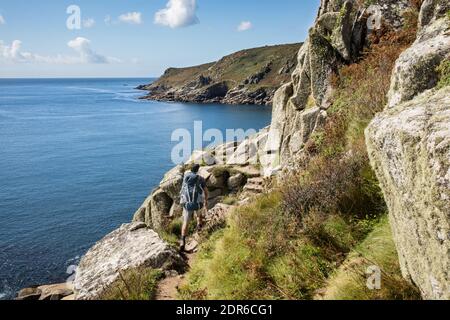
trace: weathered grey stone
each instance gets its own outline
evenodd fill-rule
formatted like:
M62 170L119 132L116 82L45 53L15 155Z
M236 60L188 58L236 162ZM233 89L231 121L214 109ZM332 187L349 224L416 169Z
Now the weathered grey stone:
M367 17L364 13L368 9L369 3L360 1L340 0L322 0L317 19L314 25L310 30L308 38L299 51L297 68L292 74L292 81L281 87L274 95L272 121L267 144L259 158L265 176L279 172L282 167L292 167L297 157L302 155L303 147L314 130L323 125L327 115L326 111L331 104L333 91L330 82L332 74L345 62L357 59L366 41L367 29ZM402 25L402 12L410 6L409 0L378 0L370 3L380 6L385 22L395 27Z
M309 35L310 54L311 80L312 93L318 107L320 107L331 89L330 80L331 75L336 72L339 65L339 61L336 52L329 42L316 30L312 29Z
M74 283L74 288L77 300L92 300L99 299L104 291L113 283L118 279L120 273L129 269L142 267L167 270L172 269L182 271L185 267L185 263L181 256L165 242L152 230L148 229L144 223L133 223L126 224L105 237L89 250L81 260L76 275Z
M212 155L212 151L194 151L192 155L186 164L194 164L205 165L210 166L216 164L216 160L214 156Z
M387 202L394 236L399 255L403 275L419 287L425 299L450 299L450 111L450 87L425 91L435 86L437 81L437 67L443 59L448 59L450 52L449 18L443 17L443 8L448 10L450 5L448 1L434 0L430 1L426 0L421 8L418 36L413 45L402 54L396 63L392 79L388 108L374 119L366 130L366 141L372 165L375 170Z
M171 208L170 211L169 217L172 218L181 217L183 213L183 207L178 203L174 202L174 203Z
M207 187L213 189L222 188L222 190L225 186L225 178L226 178L224 174L222 174L218 176L210 175L209 179L207 181Z
M353 1L346 1L338 12L328 12L320 16L316 24L316 28L324 37L328 37L330 39L330 43L341 56L344 60L350 60L352 56L352 30L354 21L352 19Z
M291 138L289 143L290 153L294 154L300 151L311 135L316 127L317 122L320 112L320 108L312 108L305 111L301 113L300 118L301 123L300 130L294 133Z
M209 210L207 215L206 216L205 221L205 225L203 229L203 233L204 232L210 233L221 228L225 226L228 215L233 207L231 206L219 203L213 208Z
M412 5L410 0L377 0L370 3L378 6L381 11L382 22L393 27L393 28L397 29L401 28L404 22L403 16L406 10L410 9Z
M434 21L441 18L445 17L447 13L450 9L450 2L447 0L425 0L422 5L419 17L419 23L420 31L422 31L421 29L430 24Z
M158 189L151 197L151 227L157 230L162 229L170 216L171 209L174 202L172 198L170 198L168 194L161 189Z
M229 178L227 184L228 188L233 191L238 189L242 187L245 183L246 178L245 177L242 173L237 173Z
M146 208L140 207L136 212L133 217L132 222L145 222L145 218Z
M389 207L390 219L399 256L403 274L420 288L425 299L450 299L450 86L436 92L429 91L408 102L399 105L385 111L373 120L366 132L367 143L372 165L376 172Z
M25 288L19 291L17 296L16 299L17 300L39 300L39 299L41 296L41 290L38 289L38 287L33 287L29 288Z
M174 201L179 202L179 195L181 188L183 180L185 170L184 166L179 165L171 170L165 174L164 179L160 182L160 187L164 192L168 194L168 196L174 200Z
M217 146L214 151L214 155L216 160L216 164L224 164L226 163L228 159L230 159L236 150L238 143L236 142L230 142Z
M152 224L151 211L151 195L146 198L146 199L141 206L136 212L133 217L132 221L135 222L144 222L149 226L153 225Z
M213 190L209 190L208 199L209 200L222 196L224 194L223 189L215 189Z
M38 300L61 300L66 297L71 295L74 293L73 286L71 283L60 283L62 284L45 285L38 288L41 292L41 296Z

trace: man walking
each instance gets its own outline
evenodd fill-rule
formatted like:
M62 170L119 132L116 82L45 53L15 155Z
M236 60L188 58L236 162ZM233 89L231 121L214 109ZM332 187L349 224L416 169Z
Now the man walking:
M182 235L180 243L180 251L183 252L185 251L187 232L188 232L189 225L195 213L197 216L197 227L199 230L202 226L203 220L202 222L203 217L200 211L204 208L208 211L208 191L205 179L199 175L200 165L196 164L192 167L191 171L186 173L184 177L181 193L181 204L183 207L183 218Z

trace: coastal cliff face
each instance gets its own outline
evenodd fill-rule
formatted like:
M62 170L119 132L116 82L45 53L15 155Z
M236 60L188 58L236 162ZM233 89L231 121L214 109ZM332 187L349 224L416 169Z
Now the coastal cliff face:
M323 125L327 116L327 111L332 103L330 99L332 95L331 77L338 71L339 67L352 62L359 57L362 49L367 43L367 33L368 19L376 19L370 10L368 5L361 5L362 1L323 0L314 26L310 29L308 37L298 54L298 65L293 73L291 81L280 88L275 94L271 127L266 152L271 153L277 152L280 157L268 156L263 163L267 174L277 169L295 166L298 157L312 133ZM402 12L411 5L409 0L394 1L390 0L371 1L371 3L380 6L383 23L395 28L402 25Z
M412 47L403 53L398 60L393 74L388 106L385 111L373 120L366 132L367 144L373 168L375 169L389 208L390 217L403 275L418 286L426 299L450 299L450 87L435 89L439 78L437 68L443 61L450 61L450 20L446 13L450 8L448 1L436 1L428 0L423 3L420 17L418 38Z
M216 62L187 68L169 68L160 79L151 84L138 87L138 89L150 91L148 95L142 98L151 100L206 103L243 104L270 105L276 90L284 83L288 82L292 72L296 66L296 55L302 44L291 44L285 45L269 46L240 51L227 56Z
M388 206L390 222L403 276L419 288L424 299L449 299L450 241L450 130L450 88L437 83L441 80L436 68L450 58L449 5L446 0L425 0L421 6L417 41L399 57L392 73L392 81L386 110L374 118L366 132L367 150ZM264 179L280 173L297 173L304 158L310 156L306 147L314 133L322 131L329 120L335 97L332 78L341 68L358 62L364 47L369 46L368 20L372 19L369 7L361 1L322 0L317 18L304 45L300 48L290 81L277 90L273 99L273 114L271 126L239 143L231 142L209 150L195 151L188 163L176 167L166 174L158 187L148 197L134 215L133 224L144 230L164 230L169 223L181 215L179 196L183 175L189 164L196 162L202 164L201 175L207 179L210 191L210 214L223 224L229 208L224 209L225 198L232 196L237 198L233 205L245 211L244 203L251 203L254 196L266 191ZM160 82L142 88L153 91L149 99L232 103L230 92L221 82L214 82L203 72L217 65L211 64L191 69L168 70ZM369 2L381 6L383 24L394 30L402 27L405 22L402 13L413 6L409 0L379 0ZM106 266L101 260L106 258L109 246L98 245L105 251L93 248L82 261L80 277L90 274L85 270L95 270L95 265ZM176 90L162 82L186 73L198 75L197 81L186 86L184 81ZM334 165L344 172L357 147L352 145L338 161L324 163ZM311 189L311 194L324 183L324 177L333 177L334 172L320 177ZM95 291L94 279L85 282L78 290ZM330 228L330 217L316 216L317 220L324 219L322 228ZM104 274L118 275L116 269L126 268L127 264L116 266ZM222 98L206 98L211 91L224 93ZM255 208L254 217L269 207L265 204ZM339 187L333 184L331 192L324 192L326 198ZM247 103L266 103L270 100L251 100ZM295 256L292 265L300 264L303 260ZM386 73L386 93L389 86L389 69ZM121 244L120 236L111 238ZM381 98L380 109L384 106L386 101ZM357 254L358 265L364 260ZM310 259L317 259L318 250ZM235 103L245 101L240 96ZM287 233L292 224L282 231ZM388 228L383 227L383 232L389 233ZM313 246L309 238L308 249ZM333 183L338 184L340 179L336 178ZM130 245L128 250L137 250ZM305 245L303 237L300 247ZM336 264L344 262L338 258ZM341 255L349 254L347 249ZM273 214L269 205L271 219ZM88 268L89 261L94 261ZM365 162L370 169L367 158Z

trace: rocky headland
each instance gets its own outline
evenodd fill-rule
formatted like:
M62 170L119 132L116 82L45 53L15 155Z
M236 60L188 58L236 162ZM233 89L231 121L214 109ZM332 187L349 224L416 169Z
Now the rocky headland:
M297 63L296 56L301 44L269 46L245 50L226 56L216 62L187 68L170 68L154 83L138 87L138 89L149 91L149 94L141 98L151 100L184 102L207 103L270 105L275 92L280 86L288 81Z

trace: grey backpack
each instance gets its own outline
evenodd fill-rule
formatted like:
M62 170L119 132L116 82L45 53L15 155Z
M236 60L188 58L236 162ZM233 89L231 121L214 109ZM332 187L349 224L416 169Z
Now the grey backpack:
M183 185L180 195L180 199L181 199L180 203L186 210L191 211L196 211L202 209L204 205L204 191L201 185L201 177L197 174L191 173L187 173L184 178Z

